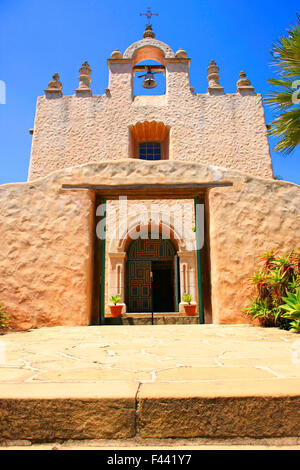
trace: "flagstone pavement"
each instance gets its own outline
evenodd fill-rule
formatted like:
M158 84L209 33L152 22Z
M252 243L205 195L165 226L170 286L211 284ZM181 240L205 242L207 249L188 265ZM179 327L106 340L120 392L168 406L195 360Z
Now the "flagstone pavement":
M300 338L297 334L275 328L263 328L246 325L161 325L123 326L57 327L36 329L26 332L11 332L0 337L0 441L18 439L36 442L53 442L56 438L61 440L152 438L274 438L300 437Z
M163 383L210 382L221 381L228 382L228 388L232 381L263 382L277 382L286 379L300 379L300 335L275 328L262 328L245 325L173 325L147 326L120 326L58 327L36 329L26 332L15 332L0 336L0 384L18 384L106 382L117 388L116 382L145 383L154 384Z

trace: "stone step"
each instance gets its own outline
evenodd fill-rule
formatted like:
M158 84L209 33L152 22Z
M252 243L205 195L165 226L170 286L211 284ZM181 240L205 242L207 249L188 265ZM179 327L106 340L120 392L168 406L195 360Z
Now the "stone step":
M230 381L218 380L211 382L161 383L145 384L139 389L137 411L137 427L140 436L144 438L155 437L159 438L200 437L222 438L249 437L254 438L300 436L300 379L296 381L294 379L264 380L234 380Z
M175 313L154 313L153 318L153 325L188 324L199 324L199 316L187 316L183 314ZM122 317L115 317L107 316L105 319L105 324L110 325L152 325L152 315L143 313L136 313L134 314L130 314L122 315Z
M259 380L244 380L204 382L169 383L89 383L29 383L0 385L0 441L9 440L28 440L32 442L54 442L58 440L108 439L149 438L240 438L244 437L260 439L265 438L296 437L300 436L300 379L263 379Z

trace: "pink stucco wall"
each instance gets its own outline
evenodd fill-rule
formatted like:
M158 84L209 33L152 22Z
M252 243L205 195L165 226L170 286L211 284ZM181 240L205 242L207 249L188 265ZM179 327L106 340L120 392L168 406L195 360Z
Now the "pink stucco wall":
M213 312L212 320L216 323L232 323L245 322L241 311L248 301L251 290L247 281L257 266L257 258L262 252L274 248L282 251L300 248L300 187L291 183L254 177L227 169L188 162L149 162L125 159L109 163L90 164L56 172L42 179L32 182L11 184L0 186L1 259L0 268L0 301L12 319L12 326L24 329L49 325L89 325L91 314L93 251L93 214L92 191L86 189L72 190L62 190L62 184L104 184L108 185L133 184L137 181L141 184L221 183L231 181L232 187L211 189L209 195L209 219L211 270L211 293Z

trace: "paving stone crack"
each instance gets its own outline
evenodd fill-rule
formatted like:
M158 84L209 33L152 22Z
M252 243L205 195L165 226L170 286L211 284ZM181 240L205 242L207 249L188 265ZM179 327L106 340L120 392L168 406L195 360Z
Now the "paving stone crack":
M139 417L140 411L140 403L139 398L140 390L142 386L142 385L141 381L138 385L135 397L135 423L134 421L135 436L138 436L140 429Z

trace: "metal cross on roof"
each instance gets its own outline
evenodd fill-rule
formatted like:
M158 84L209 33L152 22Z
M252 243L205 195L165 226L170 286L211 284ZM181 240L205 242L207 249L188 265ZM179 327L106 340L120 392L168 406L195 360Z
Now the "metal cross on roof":
M146 16L148 20L148 25L150 25L151 17L154 16L158 16L160 15L156 13L152 13L151 10L151 9L149 6L148 9L146 13L140 13L140 16Z

